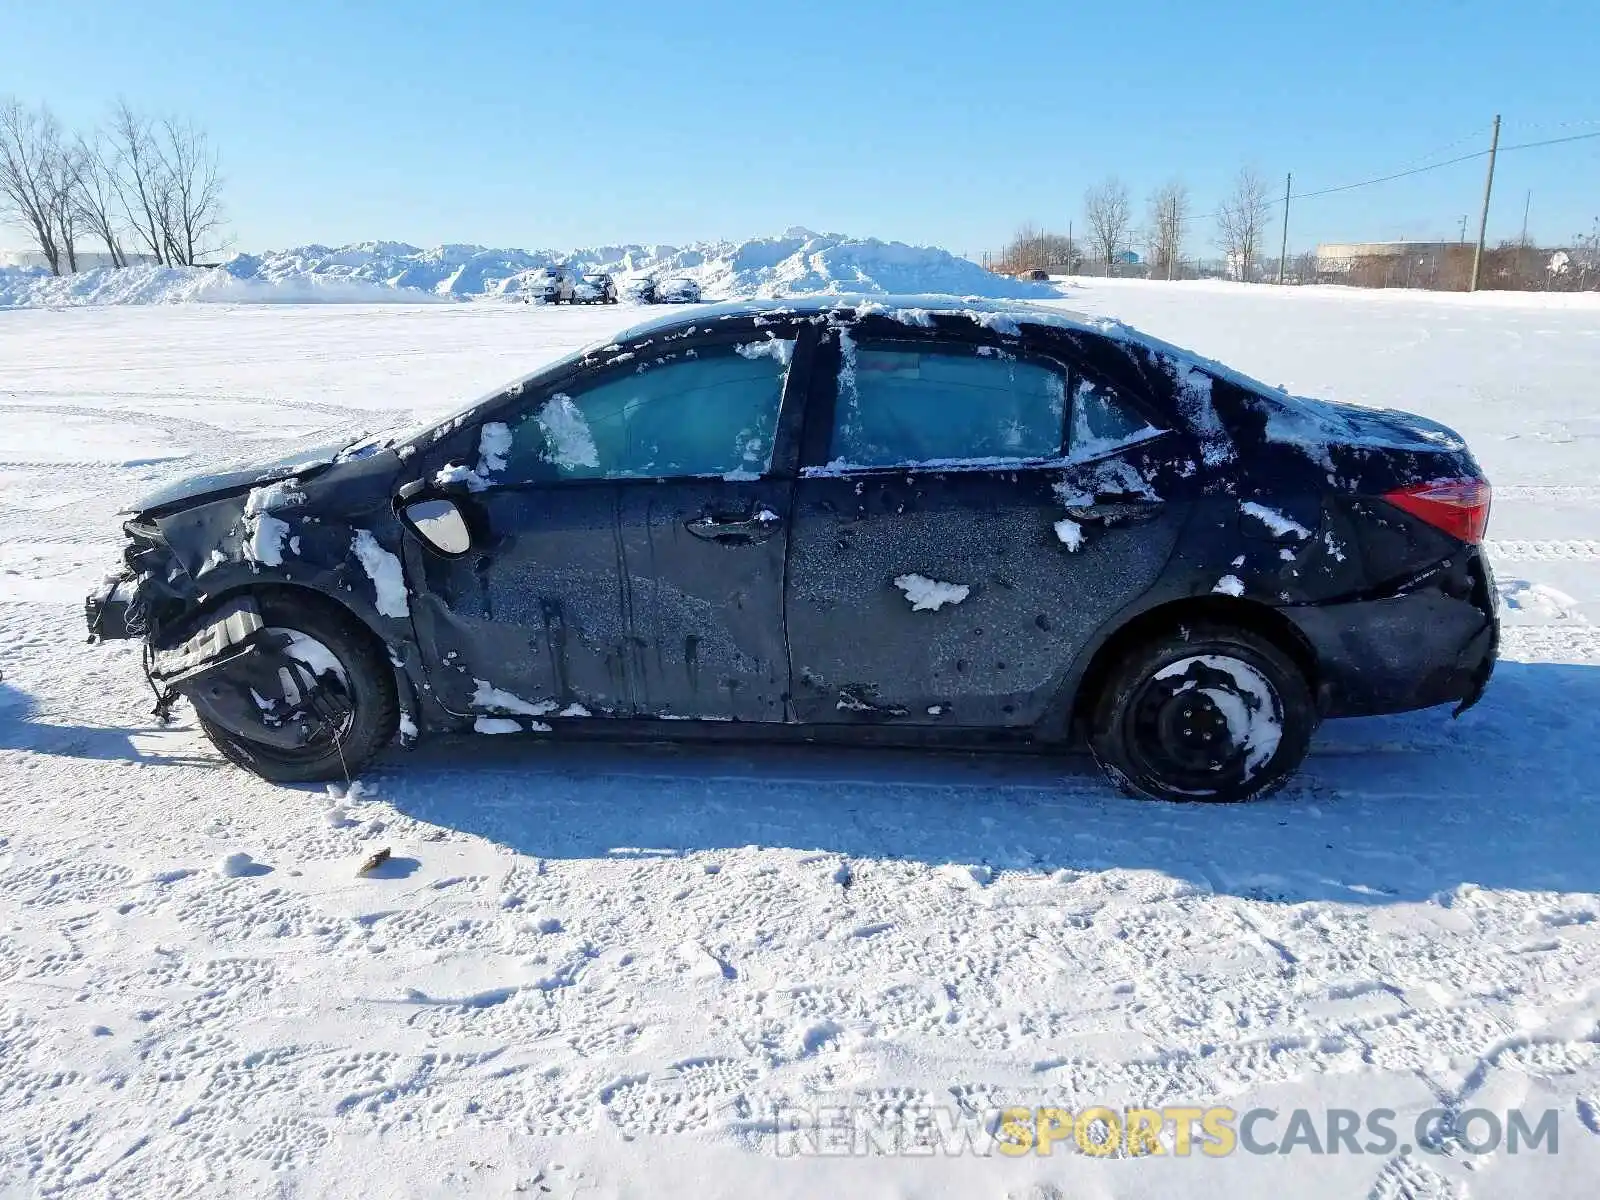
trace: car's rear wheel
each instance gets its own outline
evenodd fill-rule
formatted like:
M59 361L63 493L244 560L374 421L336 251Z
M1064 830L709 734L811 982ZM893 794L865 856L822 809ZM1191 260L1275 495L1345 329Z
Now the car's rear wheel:
M392 668L377 641L350 617L324 604L268 594L257 601L267 630L288 639L278 658L254 653L209 677L189 696L204 732L222 754L232 762L272 782L307 782L354 777L392 739L398 725L398 701ZM253 703L244 705L234 702L239 694L247 694Z
M1318 720L1310 686L1296 662L1270 640L1248 630L1213 624L1196 624L1157 638L1131 651L1110 673L1093 709L1089 742L1097 761L1115 784L1136 797L1178 801L1240 801L1263 796L1279 788L1303 761Z

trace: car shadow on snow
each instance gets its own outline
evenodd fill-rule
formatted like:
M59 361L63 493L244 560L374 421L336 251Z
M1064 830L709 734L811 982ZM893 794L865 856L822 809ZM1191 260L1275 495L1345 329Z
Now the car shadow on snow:
M1140 803L1106 786L1087 756L895 751L765 744L655 746L458 738L386 759L371 777L380 795L420 820L480 835L534 857L582 859L677 855L753 846L794 848L848 857L987 865L998 870L1155 870L1206 891L1288 903L1317 900L1380 904L1420 900L1461 886L1590 892L1600 890L1600 822L1596 818L1595 712L1600 711L1600 666L1504 662L1481 705L1452 722L1447 710L1325 724L1301 775L1274 798L1237 806Z
M0 680L0 750L23 750L38 754L75 759L108 760L215 768L227 765L196 732L154 723L136 726L91 726L57 722L53 715L41 713L32 695Z

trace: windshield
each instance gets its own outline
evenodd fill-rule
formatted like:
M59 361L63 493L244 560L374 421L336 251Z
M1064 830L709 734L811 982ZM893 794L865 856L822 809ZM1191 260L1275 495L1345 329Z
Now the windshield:
M375 448L399 448L409 445L420 448L471 420L476 410L502 398L513 389L535 386L546 376L560 373L604 345L610 345L609 339L602 342L593 342L548 363L529 374L513 380L452 409L445 414L399 423L387 430L359 438L342 451L340 457L348 457L371 446Z

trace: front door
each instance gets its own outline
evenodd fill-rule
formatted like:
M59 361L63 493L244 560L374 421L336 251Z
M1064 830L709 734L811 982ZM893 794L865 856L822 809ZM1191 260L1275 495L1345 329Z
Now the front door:
M815 363L816 394L794 506L787 611L796 712L800 720L827 723L883 722L980 728L1028 726L1045 715L1067 665L1105 620L1151 585L1171 550L1183 514L1147 493L1129 457L1164 436L1143 414L1069 365L974 329L972 338L902 326L872 337L862 328L830 333ZM1118 505L1111 523L1096 518Z
M451 560L414 545L411 565L425 584L415 606L432 682L442 705L460 714L582 718L599 716L778 721L785 719L789 668L783 638L783 582L793 467L774 458L795 342L771 336L745 342L704 336L653 347L651 354L615 355L610 364L509 397L499 419L465 430L424 465L430 479L454 484L475 540L469 554Z

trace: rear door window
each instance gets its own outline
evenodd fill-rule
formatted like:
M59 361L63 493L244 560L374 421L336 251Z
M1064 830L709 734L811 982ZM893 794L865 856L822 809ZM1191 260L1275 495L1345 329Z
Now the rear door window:
M829 467L836 469L956 464L1017 463L1056 458L1061 455L1066 393L1066 373L1054 364L1017 357L993 347L862 340L843 335Z

